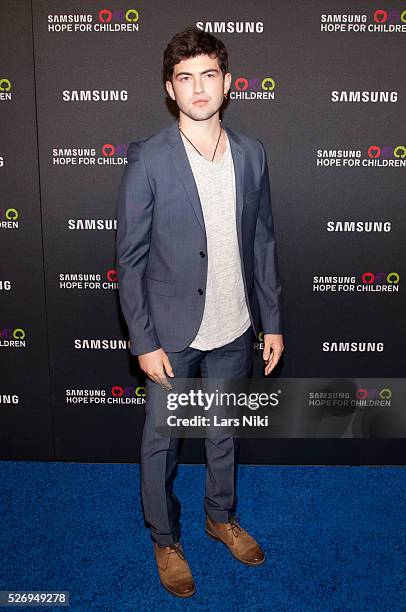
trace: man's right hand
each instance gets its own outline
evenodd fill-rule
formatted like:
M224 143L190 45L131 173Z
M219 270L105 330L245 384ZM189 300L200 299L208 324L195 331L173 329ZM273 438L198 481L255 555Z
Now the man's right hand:
M172 389L172 386L165 376L165 372L171 377L175 377L168 356L162 348L157 349L157 350L147 353L138 356L139 365L143 372L154 382L162 386L168 390Z

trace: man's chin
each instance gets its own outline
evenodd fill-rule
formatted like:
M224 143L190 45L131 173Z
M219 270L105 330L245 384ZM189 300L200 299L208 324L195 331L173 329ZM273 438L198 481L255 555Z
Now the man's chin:
M213 114L215 113L213 113L203 116L193 116L192 118L197 121L204 121L210 119Z
M212 108L211 110L202 108L200 109L193 109L189 110L186 114L192 119L196 121L202 121L210 119L212 116L216 114L218 109L213 110Z

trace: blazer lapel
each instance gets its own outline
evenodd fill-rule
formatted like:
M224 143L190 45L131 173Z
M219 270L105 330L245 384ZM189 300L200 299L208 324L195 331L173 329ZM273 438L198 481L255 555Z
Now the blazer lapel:
M236 215L237 235L241 259L243 258L242 239L241 231L242 227L242 213L243 209L245 188L244 184L245 168L245 153L241 143L240 139L236 133L225 125L222 120L222 125L226 131L228 136L232 154L234 166L236 191Z
M203 232L206 233L201 203L196 184L186 151L178 127L178 120L175 120L172 125L168 128L167 139L171 149L171 154L174 165L177 171L177 177L183 184L195 213ZM236 213L237 233L240 249L242 253L241 227L241 221L243 205L245 155L241 142L237 134L225 125L222 120L222 126L226 131L229 140L234 166L235 174L236 196Z

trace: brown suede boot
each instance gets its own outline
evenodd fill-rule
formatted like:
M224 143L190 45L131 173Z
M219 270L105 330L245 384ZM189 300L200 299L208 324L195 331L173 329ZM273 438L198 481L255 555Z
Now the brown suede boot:
M235 516L230 518L230 522L224 523L214 522L206 513L206 533L213 538L224 543L235 558L244 563L253 566L262 564L265 560L264 553L254 538L237 523Z
M182 546L180 542L170 546L160 547L154 541L154 551L157 563L160 580L162 585L173 595L184 598L193 596L195 590L195 586L190 568L184 554Z

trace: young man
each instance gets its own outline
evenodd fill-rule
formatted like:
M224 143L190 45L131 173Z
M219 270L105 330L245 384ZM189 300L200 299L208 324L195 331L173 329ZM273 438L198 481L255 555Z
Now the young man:
M140 367L147 376L146 416L141 449L141 487L144 517L149 527L161 582L168 591L180 597L190 597L195 591L194 581L180 541L180 503L173 490L178 457L179 439L159 435L154 427L154 407L147 398L154 384L172 388L167 377L194 378L200 373L202 377L240 378L251 376L254 334L264 331L265 375L275 367L283 350L280 282L271 208L267 158L262 142L227 127L219 118L219 111L230 87L227 52L223 43L212 35L191 27L175 35L164 52L163 76L167 92L179 109L179 119L153 136L130 143L127 155L128 162L120 185L118 207L117 256L121 306L129 329L132 355L137 355ZM235 558L249 565L258 565L265 560L259 544L235 520L237 497L235 489L239 439L224 435L205 439L207 465L205 499L206 533L226 545Z

